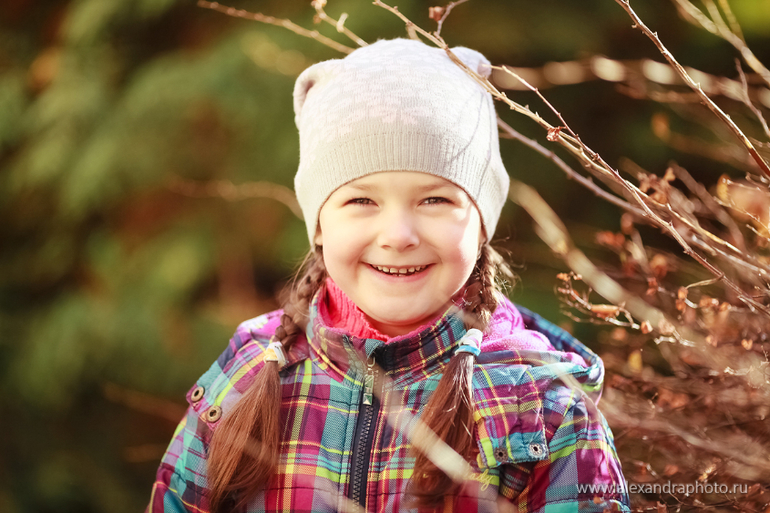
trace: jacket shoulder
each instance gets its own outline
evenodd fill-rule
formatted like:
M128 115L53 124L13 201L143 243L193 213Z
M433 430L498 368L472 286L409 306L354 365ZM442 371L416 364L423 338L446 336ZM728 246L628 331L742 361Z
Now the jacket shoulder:
M266 349L279 323L283 310L276 310L243 322L237 328L225 349L211 366L196 382L186 395L191 411L198 414L200 420L213 429L222 414L216 414L215 406L222 412L227 412L230 408L241 396L262 366Z
M227 347L221 354L217 360L216 364L223 370L229 366L246 345L255 342L261 345L266 346L280 324L280 318L284 311L279 309L242 322L237 328L234 334L230 340Z

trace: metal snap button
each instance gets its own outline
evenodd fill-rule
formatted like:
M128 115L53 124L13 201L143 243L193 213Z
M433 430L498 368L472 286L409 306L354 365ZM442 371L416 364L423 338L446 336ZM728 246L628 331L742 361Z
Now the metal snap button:
M196 403L200 401L203 398L205 390L203 386L197 386L193 391L191 394L191 400Z
M534 443L533 443L529 446L531 454L535 455L533 456L538 456L542 454L543 450L543 449L540 444Z
M497 460L503 462L507 460L506 456L507 456L506 452L502 449L499 449L495 450L495 456Z
M209 408L205 414L206 421L210 422L214 422L218 421L221 417L222 413L222 408L216 405L214 405Z

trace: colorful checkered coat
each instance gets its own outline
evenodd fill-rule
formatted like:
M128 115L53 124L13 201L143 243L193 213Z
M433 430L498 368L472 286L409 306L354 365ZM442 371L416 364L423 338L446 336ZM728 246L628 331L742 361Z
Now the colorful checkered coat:
M351 462L354 450L368 453L368 472L363 472L363 499L369 512L409 511L405 490L415 464L405 432L424 407L466 328L451 310L417 336L388 343L372 339L358 339L323 324L314 301L306 337L297 341L288 356L289 362L281 371L284 427L279 470L262 493L251 501L248 512L315 512L356 511L356 503L350 500ZM470 464L473 471L460 496L447 498L443 510L473 513L507 511L548 513L629 511L622 473L610 430L595 403L600 395L604 371L600 358L564 331L532 313L520 308L526 328L543 333L557 351L507 350L505 340L484 341L482 346L496 349L479 354L473 377L478 458ZM221 416L226 416L260 370L268 341L278 325L281 312L277 310L241 324L225 351L188 394L189 410L177 429L157 473L147 512L209 512L206 466L208 444ZM372 428L370 451L355 442L367 362L373 357L384 376ZM493 322L506 323L516 308L506 300L493 315ZM583 485L608 485L602 493L578 490Z

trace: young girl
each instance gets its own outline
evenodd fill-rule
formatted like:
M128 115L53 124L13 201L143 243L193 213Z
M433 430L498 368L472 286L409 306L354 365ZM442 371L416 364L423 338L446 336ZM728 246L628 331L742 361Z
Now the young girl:
M312 248L282 308L243 323L220 358L186 395L190 406L160 464L148 512L170 512L497 511L540 512L630 511L611 432L596 405L602 389L603 367L598 357L566 332L508 301L498 288L498 280L508 269L490 244L510 184L500 157L493 99L442 51L411 40L392 40L365 46L343 59L317 63L299 76L294 93L296 120L300 135L300 165L294 181ZM458 47L452 52L478 74L489 75L489 62L475 51Z

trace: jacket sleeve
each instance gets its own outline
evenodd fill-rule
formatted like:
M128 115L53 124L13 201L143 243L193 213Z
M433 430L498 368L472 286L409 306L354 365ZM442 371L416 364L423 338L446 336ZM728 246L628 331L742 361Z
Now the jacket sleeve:
M205 513L209 512L205 487L201 485L200 480L205 480L205 472L202 467L206 464L202 456L205 454L203 438L197 433L198 416L196 411L191 406L177 427L173 437L160 463L152 489L150 501L145 513Z
M563 415L550 414L553 419L545 419L553 433L548 444L549 456L528 469L524 474L511 467L511 475L503 478L512 484L519 483L525 486L516 497L510 492L517 487L508 488L510 495L509 500L518 504L518 511L538 513L602 513L608 511L630 512L628 495L620 463L615 450L612 433L603 416L591 399L574 391L571 403ZM500 493L507 495L504 486Z

